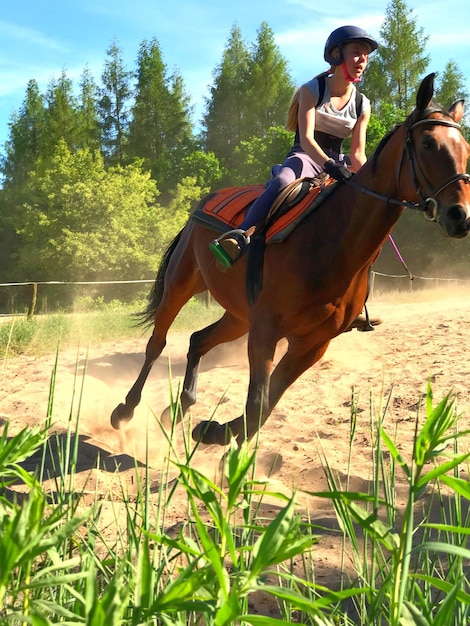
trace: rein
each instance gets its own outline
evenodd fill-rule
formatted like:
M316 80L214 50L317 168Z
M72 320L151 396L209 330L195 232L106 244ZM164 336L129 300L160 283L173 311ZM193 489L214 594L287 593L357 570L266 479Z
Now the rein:
M435 190L431 189L431 194L427 196L423 193L419 184L416 169L416 154L411 136L412 132L416 127L426 125L434 126L439 125L460 129L460 124L446 119L426 118L418 121L412 124L408 124L406 141L397 171L397 181L398 183L404 153L406 153L411 170L414 187L421 201L417 203L404 200L399 200L388 195L382 194L375 192L364 186L357 183L352 179L346 180L347 184L368 195L392 205L397 206L403 206L407 208L421 211L425 213L427 218L432 221L436 221L437 217L438 202L436 198L441 192L449 186L461 180L470 183L470 175L465 173L457 174L451 177Z

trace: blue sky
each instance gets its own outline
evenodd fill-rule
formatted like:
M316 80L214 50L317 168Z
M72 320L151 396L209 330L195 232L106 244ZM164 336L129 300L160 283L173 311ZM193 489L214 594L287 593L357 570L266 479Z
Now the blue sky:
M43 92L50 81L64 70L76 86L85 67L89 68L95 80L99 82L109 44L116 38L122 49L125 63L129 70L134 70L139 44L145 39L157 38L169 72L178 70L194 106L194 122L201 118L204 98L212 81L213 71L219 63L233 24L238 25L247 44L255 43L258 28L265 20L273 31L282 55L287 59L293 80L299 84L325 68L323 48L326 37L336 27L346 24L360 25L378 38L389 0L364 0L359 4L346 0L331 2L315 0L234 0L123 0L2 0L0 25L0 151L8 136L8 123L13 112L21 107L28 81L34 77ZM466 87L470 93L470 0L454 0L448 4L440 0L410 0L405 3L428 38L426 52L432 58L428 70L442 72L450 59L454 60L466 78Z

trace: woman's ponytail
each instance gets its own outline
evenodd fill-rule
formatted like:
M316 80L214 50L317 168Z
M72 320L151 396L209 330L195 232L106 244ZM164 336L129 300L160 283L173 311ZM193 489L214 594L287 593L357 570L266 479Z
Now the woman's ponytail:
M297 88L294 92L289 105L285 127L289 131L296 132L298 123L299 97L300 95L300 88ZM315 76L314 78L317 79L322 77L326 77L333 73L333 68L332 68Z
M299 100L299 96L300 88L297 88L293 94L289 105L285 127L288 130L292 132L296 132L298 121Z

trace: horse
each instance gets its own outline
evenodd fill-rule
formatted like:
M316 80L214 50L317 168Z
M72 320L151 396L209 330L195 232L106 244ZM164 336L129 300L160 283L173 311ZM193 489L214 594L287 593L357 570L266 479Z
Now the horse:
M261 286L255 300L248 299L245 284L249 254L244 256L224 274L217 267L209 247L215 233L190 218L166 251L150 294L143 320L154 327L146 348L144 365L123 402L112 411L111 424L117 430L132 418L151 368L165 346L167 333L178 312L191 297L207 290L225 311L218 321L191 334L186 369L179 399L181 420L196 400L196 385L201 358L220 343L233 341L248 333L249 385L244 413L225 424L210 420L201 421L192 431L193 440L208 444L227 445L233 436L239 444L255 435L266 421L283 394L299 376L323 356L331 340L347 330L363 309L367 294L369 269L404 209L420 210L449 237L464 238L470 230L470 176L465 172L470 149L458 126L464 111L463 101L459 100L446 110L434 102L434 74L430 74L420 83L413 112L383 138L374 154L350 180L336 184L334 191L294 229L282 244L266 245ZM273 361L277 343L287 339L287 349L275 367Z

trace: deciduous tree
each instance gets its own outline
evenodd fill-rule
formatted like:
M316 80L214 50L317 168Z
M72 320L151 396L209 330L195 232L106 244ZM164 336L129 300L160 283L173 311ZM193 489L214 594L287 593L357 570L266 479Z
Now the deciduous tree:
M132 279L148 276L157 265L161 251L153 234L157 191L148 173L143 173L139 163L106 169L102 155L84 148L72 152L62 140L58 146L49 167L39 168L31 174L28 184L20 203L15 206L14 227L21 241L12 258L17 280L69 280Z

